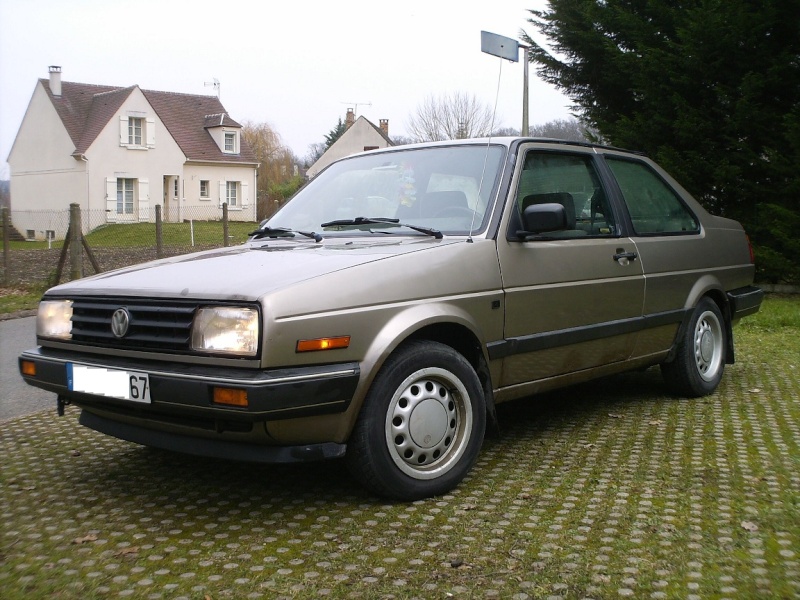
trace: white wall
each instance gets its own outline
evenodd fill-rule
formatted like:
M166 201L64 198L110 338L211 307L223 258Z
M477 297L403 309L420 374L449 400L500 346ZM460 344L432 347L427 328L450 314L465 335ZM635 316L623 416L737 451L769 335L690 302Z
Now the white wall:
M14 213L13 224L24 235L27 230L35 230L37 237L44 237L42 221L36 211L50 210L56 207L67 209L72 202L85 203L87 198L87 180L85 163L72 157L74 146L41 82L37 83L8 159L11 175L10 187L11 209Z
M385 148L389 145L384 137L363 117L359 117L355 122L307 171L307 177L312 178L324 168L336 160L363 151L365 147L372 147Z

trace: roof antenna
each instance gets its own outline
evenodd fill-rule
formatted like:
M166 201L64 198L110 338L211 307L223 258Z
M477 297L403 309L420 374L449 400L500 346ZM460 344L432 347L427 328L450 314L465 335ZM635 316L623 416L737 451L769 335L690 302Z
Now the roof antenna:
M220 82L217 78L213 78L213 82L206 82L204 83L204 87L213 87L218 99L220 99L220 90L221 86Z
M358 106L360 105L364 106L364 105L372 107L372 103L370 102L355 103L353 102L341 102L341 104L343 104L354 107L354 115L357 116L358 114Z

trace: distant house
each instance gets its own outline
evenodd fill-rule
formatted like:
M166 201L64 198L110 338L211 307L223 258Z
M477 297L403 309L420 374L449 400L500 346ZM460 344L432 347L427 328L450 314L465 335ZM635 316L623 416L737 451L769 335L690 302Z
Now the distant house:
M345 122L346 130L307 171L307 177L312 178L324 168L336 160L360 152L394 146L388 135L388 119L381 119L378 127L361 115L356 119L353 109L348 109Z
M230 117L217 97L144 90L135 85L126 88L61 81L61 67L50 66L49 79L39 79L8 158L11 172L11 197L14 225L19 231L34 231L25 221L35 211L67 209L71 203L79 203L84 211L92 214L91 225L102 223L128 223L153 220L155 205L162 204L163 220L212 219L221 217L223 203L228 203L230 219L256 221L255 187L257 163L255 156L241 134L241 125Z

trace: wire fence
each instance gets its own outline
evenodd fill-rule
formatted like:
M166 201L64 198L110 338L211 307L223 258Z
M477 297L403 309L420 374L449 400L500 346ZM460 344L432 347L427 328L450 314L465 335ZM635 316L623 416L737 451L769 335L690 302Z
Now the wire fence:
M35 211L9 211L3 208L1 216L3 261L0 267L0 283L6 287L19 286L46 287L58 283L57 276L61 271L60 281L93 274L96 267L103 272L155 259L243 243L257 225L252 221L239 220L240 214L227 208L210 208L184 209L181 221L173 221L163 218L159 205L139 213L127 221L109 223L104 210L80 211L72 215L72 220L80 223L75 245L70 243L71 210ZM63 267L68 254L78 251L82 253L79 272Z

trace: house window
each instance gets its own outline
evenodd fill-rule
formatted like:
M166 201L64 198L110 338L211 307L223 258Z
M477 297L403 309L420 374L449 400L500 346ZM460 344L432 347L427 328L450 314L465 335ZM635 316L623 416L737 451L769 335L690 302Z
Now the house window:
M179 195L179 182L177 176L174 180L174 196L176 199Z
M207 180L201 180L200 183L200 197L203 198L209 198L209 181Z
M117 214L133 214L135 179L119 178L117 180L117 206L116 210Z
M233 207L238 205L237 199L238 197L238 182L227 181L226 184L226 201L229 207Z
M128 145L142 146L143 119L139 117L128 117Z
M225 132L224 137L224 151L228 153L237 153L237 136L236 132Z

